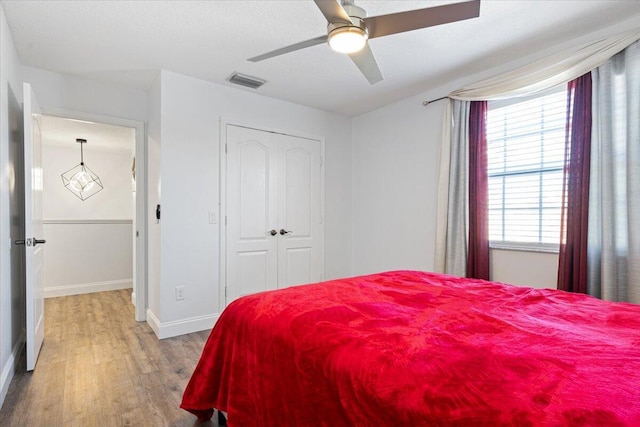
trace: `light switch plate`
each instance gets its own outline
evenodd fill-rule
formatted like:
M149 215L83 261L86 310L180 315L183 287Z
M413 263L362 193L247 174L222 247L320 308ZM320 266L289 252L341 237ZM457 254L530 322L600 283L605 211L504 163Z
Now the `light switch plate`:
M209 211L209 224L217 224L217 215L215 211Z

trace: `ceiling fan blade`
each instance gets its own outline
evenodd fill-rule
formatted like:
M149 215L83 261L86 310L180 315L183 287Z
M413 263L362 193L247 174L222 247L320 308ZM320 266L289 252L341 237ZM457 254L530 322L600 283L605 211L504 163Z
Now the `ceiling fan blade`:
M373 54L368 44L365 44L364 48L357 52L349 54L350 57L363 74L372 85L384 79Z
M353 24L347 13L339 2L335 0L314 0L315 3L325 17L329 23L342 23Z
M473 18L478 17L480 8L480 0L466 1L468 2L457 3L434 7L364 18L364 21L369 32L369 39L438 25Z
M298 50L313 46L327 42L328 36L324 35L315 38L293 44L289 46L274 50L254 57L248 59L248 61L255 62L262 61L262 60L277 56Z

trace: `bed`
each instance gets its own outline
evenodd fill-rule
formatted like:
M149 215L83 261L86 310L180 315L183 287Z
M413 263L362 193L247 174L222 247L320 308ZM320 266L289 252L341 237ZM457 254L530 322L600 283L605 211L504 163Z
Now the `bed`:
M225 412L230 427L273 426L576 426L640 426L640 305L606 302L585 295L521 287L417 271L396 271L293 287L247 296L233 302L223 311L207 342L199 362L184 393L181 406L205 421L212 416L214 408Z

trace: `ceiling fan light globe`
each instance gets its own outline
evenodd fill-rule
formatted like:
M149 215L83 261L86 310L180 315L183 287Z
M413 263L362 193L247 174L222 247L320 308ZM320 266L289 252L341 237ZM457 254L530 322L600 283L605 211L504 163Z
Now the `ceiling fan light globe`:
M331 48L336 51L342 53L354 53L364 48L368 38L367 32L361 28L353 26L346 27L337 28L330 32L328 42Z

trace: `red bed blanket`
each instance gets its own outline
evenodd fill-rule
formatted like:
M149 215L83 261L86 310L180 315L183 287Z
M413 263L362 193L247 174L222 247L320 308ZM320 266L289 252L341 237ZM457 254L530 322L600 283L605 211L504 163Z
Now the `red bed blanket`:
M422 272L398 271L294 287L244 297L227 306L211 333L200 360L185 391L181 407L206 420L213 407L227 412L229 427L272 426L376 426L640 426L640 305L605 302L588 296L552 290L540 290Z

